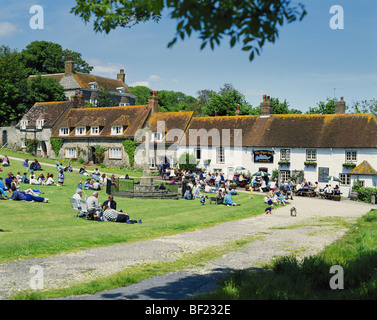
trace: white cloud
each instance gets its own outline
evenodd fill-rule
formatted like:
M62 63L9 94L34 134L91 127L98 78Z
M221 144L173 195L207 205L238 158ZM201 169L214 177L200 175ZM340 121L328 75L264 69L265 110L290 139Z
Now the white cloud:
M0 38L3 37L12 37L13 35L22 31L20 28L13 24L9 22L0 22Z
M163 79L157 75L151 75L148 79L149 81L156 82L162 81Z
M137 81L139 82L135 82L129 85L129 86L133 87L138 86L143 86L148 87L150 86L150 82L146 81Z
M97 59L87 59L88 63L94 67L91 73L100 76L102 76L110 78L114 78L119 73L121 69L124 69L123 65L118 63L114 63L108 62L110 63L104 63L101 61Z

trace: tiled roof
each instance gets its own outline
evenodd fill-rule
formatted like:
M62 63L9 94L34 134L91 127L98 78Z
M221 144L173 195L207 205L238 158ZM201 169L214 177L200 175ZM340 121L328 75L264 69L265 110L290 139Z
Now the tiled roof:
M377 175L377 171L370 165L368 161L363 161L363 162L352 170L349 174L352 175Z
M187 144L196 145L204 144L198 137L197 141L190 138L190 130L196 130L204 129L208 133L213 129L218 130L221 138L223 130L229 130L230 134L230 145L234 146L234 133L237 133L236 129L242 130L242 146L259 147L278 147L301 148L377 148L377 121L376 117L370 114L346 114L344 115L273 115L269 117L249 116L219 117L213 117L193 118L186 136ZM210 138L208 144L212 145L212 139ZM194 137L194 131L191 138ZM183 140L181 144L186 143Z
M76 72L77 73L73 73L73 76L76 80L82 89L91 89L91 87L88 83L96 82L98 85L98 89L99 89L103 90L107 88L109 91L114 92L118 92L117 88L123 87L125 89L125 93L127 93L132 94L132 93L128 87L124 82L120 80L107 78L93 75Z
M72 102L68 101L64 101L62 102L53 102L37 103L25 114L21 120L28 120L28 124L27 127L36 127L37 120L44 120L44 128L52 128L60 116L65 112Z
M163 113L155 113L148 119L148 123L151 130L151 132L158 132L161 128L157 128L158 124L162 125L163 124L165 128L165 143L176 143L180 141L186 130L190 122L193 117L193 112L165 112L167 113L161 112Z
M66 127L74 128L82 126L100 126L100 134L92 137L94 138L103 137L110 138L108 137L119 138L134 137L136 133L145 123L150 111L146 106L141 106L112 107L104 108L72 108L68 113L54 128L52 135L55 139L59 137L59 128ZM121 125L126 127L123 135L115 136L111 134L111 127ZM75 130L71 130L70 136L63 138L73 138L78 137L82 138L82 136L76 136ZM87 132L87 137L91 137L89 129Z
M74 72L72 75L78 84L81 89L91 89L90 83L95 82L98 84L98 89L103 90L106 88L112 92L118 92L117 88L124 88L124 93L133 94L128 87L124 82L120 80L107 78L78 72ZM46 77L55 79L59 84L66 75L63 72L58 74L51 74L41 75L41 77ZM37 77L36 75L32 75L28 78L31 79ZM92 95L91 97L95 98L97 95ZM70 77L71 75L67 76ZM78 89L80 88L75 88Z

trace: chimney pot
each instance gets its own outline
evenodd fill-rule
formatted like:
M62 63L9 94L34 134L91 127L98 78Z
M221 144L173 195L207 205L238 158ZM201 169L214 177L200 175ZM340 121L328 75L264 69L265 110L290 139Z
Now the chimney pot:
M152 111L152 114L155 114L159 112L159 100L157 96L157 91L151 91L151 95L148 100L148 109L149 107Z
M73 67L74 69L74 65L72 56L68 56L66 57L65 68L65 73L66 75L70 75L74 72Z
M125 77L126 77L124 69L120 69L120 71L117 75L117 80L122 81L124 84L125 82Z

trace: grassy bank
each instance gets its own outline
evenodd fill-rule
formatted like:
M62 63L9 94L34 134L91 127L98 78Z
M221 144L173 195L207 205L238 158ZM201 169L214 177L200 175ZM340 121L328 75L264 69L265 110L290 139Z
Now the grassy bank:
M350 300L365 299L377 299L377 210L371 210L368 214L359 219L355 225L346 234L343 238L325 248L320 254L308 257L300 261L294 256L284 257L267 266L260 271L242 271L234 273L225 281L219 290L208 295L200 297L200 299L241 300L247 299L256 300L260 299L285 300L337 300L346 299ZM333 290L330 286L330 279L341 275L337 273L330 273L330 268L337 265L343 268L344 276L344 289ZM339 284L339 279L334 283Z

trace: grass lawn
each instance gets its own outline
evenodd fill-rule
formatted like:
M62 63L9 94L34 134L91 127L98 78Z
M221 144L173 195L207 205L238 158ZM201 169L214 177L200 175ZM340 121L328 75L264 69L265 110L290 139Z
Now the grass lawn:
M233 197L236 202L242 205L238 207L232 207L209 205L201 206L198 200L191 201L183 200L149 200L116 198L118 209L122 209L130 215L131 219L142 219L144 223L132 225L107 222L100 222L84 220L70 215L71 209L69 199L76 191L79 180L83 180L84 177L75 173L66 173L64 186L39 186L21 185L21 191L30 188L38 189L44 192L43 196L49 199L49 203L33 203L3 200L0 201L0 241L2 245L0 249L0 263L13 260L55 254L77 250L156 238L162 236L185 232L214 225L218 223L246 218L264 213L263 195L254 195L254 199L248 199L248 195L244 193ZM10 167L2 168L0 175L4 180L9 170L14 174L25 171L20 162L13 160ZM100 204L107 199L107 195L103 189L99 194ZM44 173L50 172L57 176L56 167L45 167ZM0 150L0 154L4 154L3 150ZM40 163L45 161L39 158Z
M215 291L210 294L198 297L198 299L223 300L368 300L375 300L377 296L377 210L372 210L358 220L354 227L349 230L343 238L328 246L318 255L307 257L300 261L294 256L283 257L265 267L262 271L256 272L242 271L236 272L226 279L220 289ZM340 266L343 271L343 278L339 273L339 269L330 273L332 266ZM330 281L334 277L333 284L338 285L343 284L342 288L335 289L330 287Z

